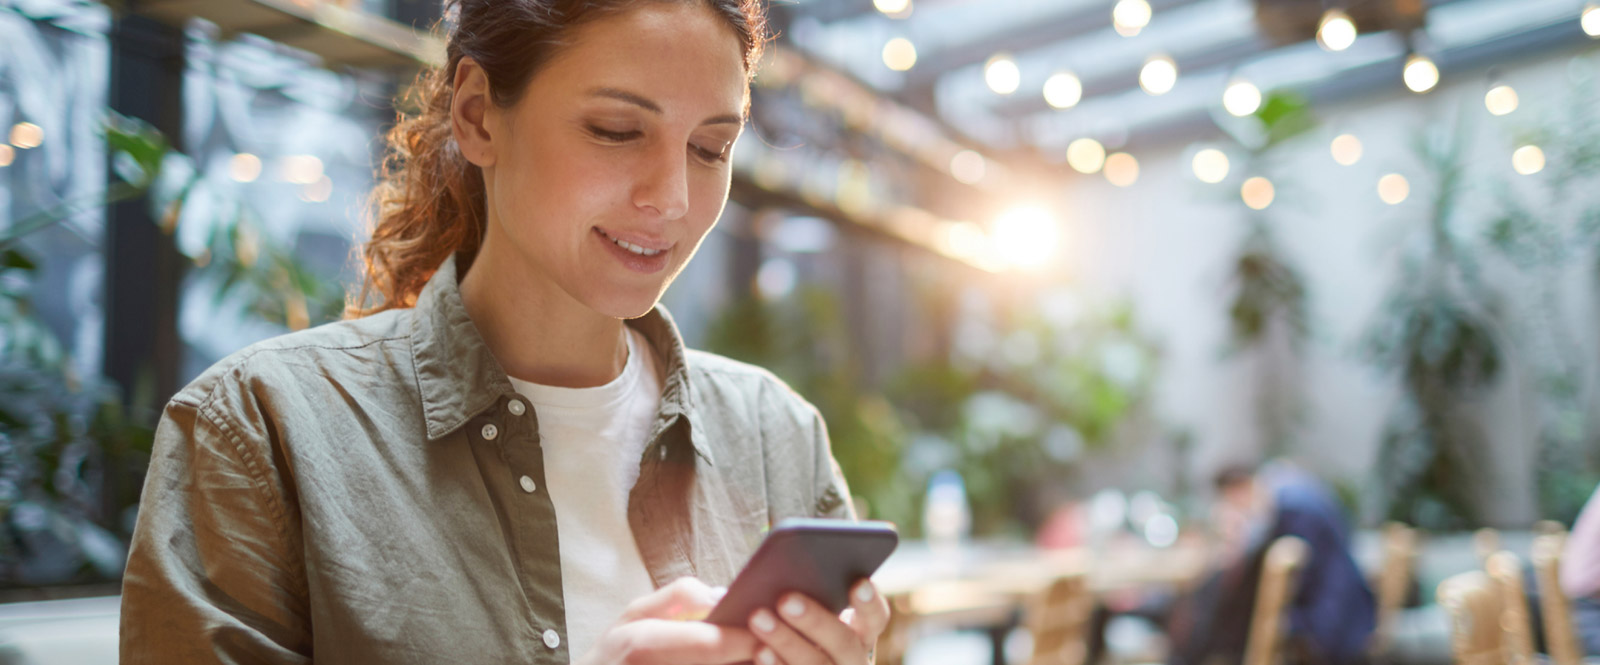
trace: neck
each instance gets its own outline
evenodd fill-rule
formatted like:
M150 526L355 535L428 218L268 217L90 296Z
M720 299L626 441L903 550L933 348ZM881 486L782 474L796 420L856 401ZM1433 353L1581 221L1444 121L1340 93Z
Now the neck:
M619 376L627 361L626 329L622 320L599 314L576 300L527 263L496 252L488 238L459 285L464 306L490 350L510 376L536 384L576 388L604 385Z

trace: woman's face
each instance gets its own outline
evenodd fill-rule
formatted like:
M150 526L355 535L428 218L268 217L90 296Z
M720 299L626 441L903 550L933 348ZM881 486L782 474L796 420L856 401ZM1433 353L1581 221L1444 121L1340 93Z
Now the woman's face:
M741 43L731 27L698 2L651 2L580 26L567 35L567 45L532 78L522 98L511 108L482 107L482 135L461 140L463 152L484 169L491 226L483 251L531 270L513 273L554 285L578 302L608 317L629 318L646 314L692 256L721 213L730 188L730 154L741 129L747 91ZM473 86L469 79L458 87L458 97ZM461 108L458 104L457 136L462 139Z

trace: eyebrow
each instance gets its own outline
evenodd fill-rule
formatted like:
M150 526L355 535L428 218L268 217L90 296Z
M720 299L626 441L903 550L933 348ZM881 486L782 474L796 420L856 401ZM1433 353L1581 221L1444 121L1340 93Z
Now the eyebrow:
M635 105L656 115L664 115L664 110L652 100L637 94L615 88L599 87L589 91L590 95L618 100ZM711 117L702 122L701 125L722 124L742 124L743 118L736 114L724 114Z

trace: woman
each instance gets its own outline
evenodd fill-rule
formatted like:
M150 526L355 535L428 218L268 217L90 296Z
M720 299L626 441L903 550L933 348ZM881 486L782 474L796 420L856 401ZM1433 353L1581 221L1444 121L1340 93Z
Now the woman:
M366 287L352 319L255 345L220 362L172 399L160 425L123 587L123 662L382 663L865 663L887 619L887 603L863 580L842 619L806 598L790 597L754 614L745 629L699 622L773 522L788 516L852 516L817 412L767 372L683 347L672 321L655 303L721 214L730 187L729 153L744 124L750 74L766 34L760 10L752 0L457 0L446 67L433 75L422 112L396 128L366 259Z

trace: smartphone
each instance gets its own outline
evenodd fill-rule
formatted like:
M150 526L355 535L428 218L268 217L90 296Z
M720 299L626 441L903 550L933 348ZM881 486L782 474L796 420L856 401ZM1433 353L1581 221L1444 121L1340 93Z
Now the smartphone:
M789 592L797 592L810 597L836 614L849 607L849 590L860 579L870 577L895 549L899 539L893 525L885 522L796 518L784 520L770 532L729 587L728 592L712 610L705 621L726 626L743 626L758 608L776 608L779 598Z

